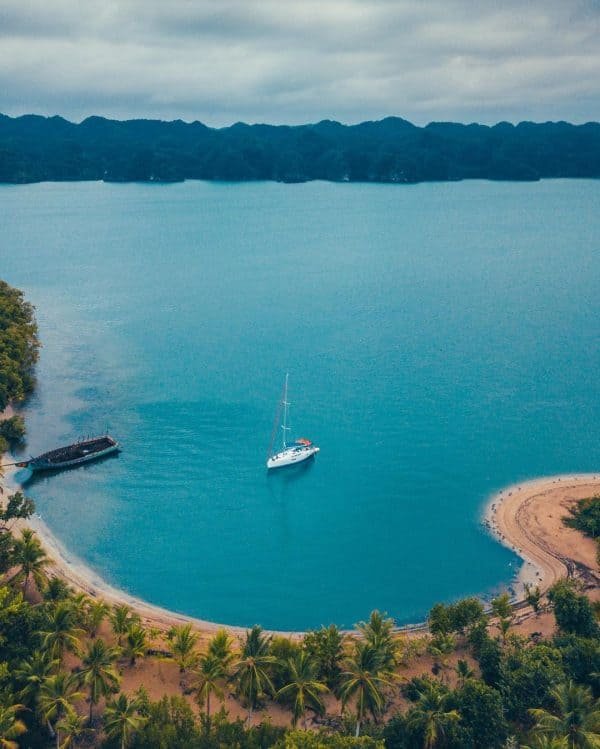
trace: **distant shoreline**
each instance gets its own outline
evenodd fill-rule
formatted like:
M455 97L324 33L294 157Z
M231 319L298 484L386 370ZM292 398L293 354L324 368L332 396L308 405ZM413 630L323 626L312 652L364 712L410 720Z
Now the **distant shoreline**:
M500 122L492 126L434 121L421 128L398 116L351 125L329 120L293 126L237 123L229 127L212 128L198 122L147 120L116 121L93 115L77 124L58 116L46 117L31 114L13 118L0 113L0 149L7 155L0 167L0 183L17 184L47 181L100 180L115 182L179 182L188 179L247 182L260 180L293 183L316 180L405 184L475 179L534 181L546 178L600 178L600 123L592 122L576 125L565 122L517 123Z
M566 576L583 576L592 587L600 587L600 575L596 570L595 560L596 546L592 539L585 538L578 532L563 525L562 518L577 499L600 492L600 474L573 474L544 477L509 486L490 497L484 509L482 522L496 540L514 551L524 561L515 577L513 603L517 609L524 601L525 585L539 586L542 595L559 579ZM141 599L111 585L75 556L71 554L40 517L36 515L26 521L19 521L14 527L15 531L26 526L36 532L51 562L50 573L61 578L76 590L95 598L102 598L111 604L126 604L138 613L147 625L162 629L188 622L208 636L222 627L235 634L245 632L245 627L212 622L169 610ZM16 469L10 468L1 481L6 491L27 490L15 480ZM399 631L423 630L427 623L416 623L408 626L398 627ZM286 631L270 630L275 633L294 637L303 635L303 631Z

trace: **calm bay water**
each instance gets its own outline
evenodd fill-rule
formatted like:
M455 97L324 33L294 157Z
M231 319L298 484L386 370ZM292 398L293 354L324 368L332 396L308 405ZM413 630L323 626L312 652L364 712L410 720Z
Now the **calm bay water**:
M36 306L42 341L38 392L27 408L31 454L107 428L124 443L119 458L31 482L28 490L44 519L66 546L110 582L152 602L199 617L234 624L299 629L332 622L349 626L378 606L402 621L418 620L435 601L491 591L512 578L517 559L487 536L479 524L482 505L493 490L537 475L598 470L600 463L600 181L556 181L527 184L473 182L411 186L308 184L239 184L117 185L85 183L0 186L0 277L23 289ZM291 416L296 436L309 436L322 447L317 460L303 469L266 474L264 461L285 371L290 373Z

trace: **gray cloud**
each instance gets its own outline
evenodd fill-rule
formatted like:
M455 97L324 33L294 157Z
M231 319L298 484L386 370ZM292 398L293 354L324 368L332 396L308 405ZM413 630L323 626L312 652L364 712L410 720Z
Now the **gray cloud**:
M503 2L460 0L420 2L401 0L174 0L168 3L151 0L52 0L0 0L0 111L10 114L33 112L62 115L77 121L93 113L119 118L142 117L198 119L212 125L226 125L236 120L297 123L329 118L352 122L396 114L421 124L434 119L472 121L569 119L578 122L600 118L600 3L595 0L507 0Z

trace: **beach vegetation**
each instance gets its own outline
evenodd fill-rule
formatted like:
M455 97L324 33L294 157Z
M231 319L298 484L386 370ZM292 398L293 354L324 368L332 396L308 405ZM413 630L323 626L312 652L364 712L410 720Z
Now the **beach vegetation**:
M327 627L322 627L318 630L311 631L305 634L302 643L302 647L313 659L317 666L317 673L319 680L326 684L330 690L335 691L338 685L341 672L341 663L344 653L344 636L336 625L332 624Z
M74 703L84 697L83 693L79 691L79 682L75 675L60 671L47 677L42 683L39 696L39 707L42 715L47 724L51 736L55 738L57 749L61 746L59 723L63 717L74 710Z
M385 666L381 654L376 648L364 641L355 640L352 654L343 661L339 692L342 702L342 708L347 708L350 703L354 705L356 720L355 736L359 737L361 725L369 712L375 721L381 716L385 703L385 690L392 687L395 677L393 672Z
M46 568L50 562L34 532L28 528L24 528L21 533L21 537L14 541L12 553L12 562L17 569L10 582L22 583L23 593L27 594L30 581L33 580L38 590L43 591L46 581Z
M4 749L18 749L19 745L16 739L27 731L25 723L17 717L22 706L17 704L6 706L0 704L0 746Z
M198 635L193 630L191 624L187 624L172 627L167 634L167 638L173 658L179 667L180 673L184 674L198 662L198 654L196 650L196 646L198 639Z
M551 692L554 704L552 709L534 708L530 709L530 713L535 721L533 733L551 738L562 739L570 749L596 749L600 744L600 706L588 687L580 686L569 681L557 685Z
M147 719L141 712L144 708L144 699L136 696L130 698L121 692L115 699L108 701L104 714L104 728L108 739L115 739L118 743L119 749L127 749L134 734L140 729Z
M307 710L311 710L318 715L323 715L325 711L322 695L328 691L328 687L318 679L318 665L312 656L304 650L298 650L294 655L288 658L285 664L285 685L278 690L277 697L292 701L292 725L295 727L300 719L305 717Z
M130 626L126 633L122 649L122 653L129 661L131 667L135 666L137 659L142 658L146 655L148 649L147 634L146 629L140 624L134 621Z
M572 633L585 637L598 636L600 632L591 603L586 596L578 592L574 583L569 580L560 580L553 585L548 594L548 598L552 606L559 629L565 633Z
M539 613L541 606L541 592L539 586L536 585L535 587L528 583L525 583L524 587L525 599L527 603L531 606L536 614Z
M58 721L56 727L62 738L61 749L73 749L81 738L92 733L86 726L85 716L80 715L74 710L70 710Z
M23 401L34 389L34 367L38 357L39 344L33 306L24 300L23 293L0 279L0 413L4 410L9 403ZM18 432L19 424L18 419L6 428L10 434L14 429ZM7 441L4 435L0 425L0 436Z
M0 447L3 441L11 448L19 447L24 443L26 431L24 419L20 414L16 414L8 418L0 420Z
M265 634L260 626L256 625L246 632L239 657L233 668L233 679L236 685L236 692L246 703L248 710L248 721L262 699L275 693L275 689L272 679L273 666L277 663L277 658L270 653L271 637Z
M6 502L0 509L0 531L10 530L11 524L18 519L28 519L35 511L35 505L32 499L25 497L22 492L16 492L9 496Z
M108 646L101 638L96 638L89 643L81 658L82 663L79 673L82 685L87 688L89 695L89 725L92 726L93 714L93 709L98 703L102 697L107 697L118 692L120 679L115 669L115 663L120 654L120 649Z
M43 600L49 604L55 604L61 601L67 601L72 600L72 590L64 580L58 576L49 577L42 594ZM77 618L80 619L79 612L77 610Z
M207 653L200 656L197 666L194 672L196 679L196 700L201 709L204 709L208 720L211 713L210 702L212 694L223 702L224 696L224 686L228 673L222 659L210 653Z
M530 646L522 639L514 638L508 643L503 652L500 667L501 676L499 685L507 717L526 725L530 723L529 709L537 706L548 710L553 703L552 689L566 678L560 651L552 645L541 643Z
M593 538L600 537L600 494L595 496L578 500L574 508L569 509L570 515L563 519L564 524L576 529Z
M83 618L83 625L86 631L93 640L96 637L99 629L102 624L109 615L110 611L109 606L102 600L89 600L84 603L83 609L84 613ZM129 617L125 617L130 629L133 625Z
M109 613L109 617L113 632L117 637L117 643L119 647L122 645L122 640L132 625L139 622L139 616L126 604L115 605Z
M460 720L460 715L458 711L450 707L448 690L439 683L430 681L426 683L418 695L416 703L408 712L406 718L407 729L421 738L421 746L425 749L435 749L448 734L453 724L457 724Z
M444 604L438 603L433 606L428 615L428 621L429 629L432 634L468 633L481 622L486 623L486 618L483 604L476 597L469 597L450 604Z
M82 629L77 626L78 613L69 600L61 600L49 609L44 627L40 632L42 648L50 653L50 657L61 662L65 651L78 652L80 637L83 633Z

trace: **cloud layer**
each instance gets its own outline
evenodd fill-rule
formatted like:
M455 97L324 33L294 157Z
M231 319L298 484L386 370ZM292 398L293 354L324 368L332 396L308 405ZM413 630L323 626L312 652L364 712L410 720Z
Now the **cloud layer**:
M101 0L0 0L0 111L13 115L27 113L60 114L76 121L94 113L117 118L146 117L197 119L217 127L241 120L249 122L299 123L329 118L351 123L395 114L421 124L434 120L478 121L567 119L576 123L600 118L600 0L541 0L492 2L488 0L319 0Z

